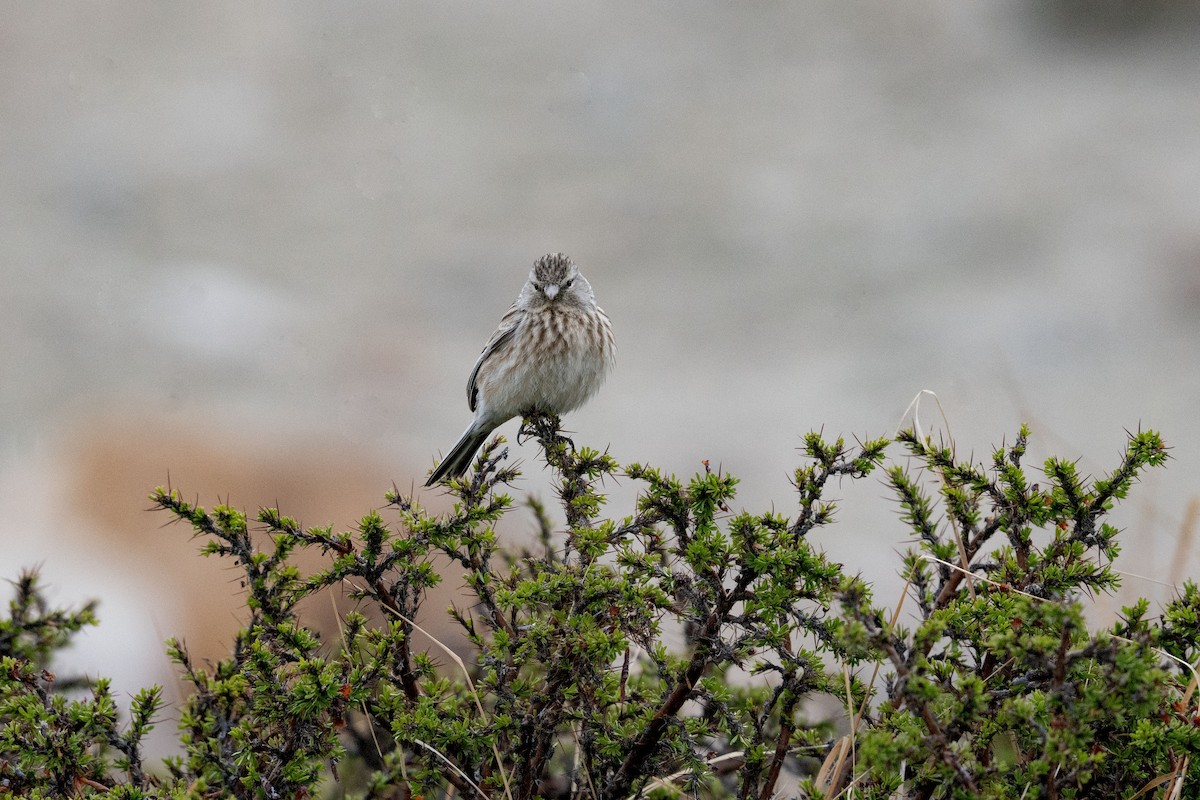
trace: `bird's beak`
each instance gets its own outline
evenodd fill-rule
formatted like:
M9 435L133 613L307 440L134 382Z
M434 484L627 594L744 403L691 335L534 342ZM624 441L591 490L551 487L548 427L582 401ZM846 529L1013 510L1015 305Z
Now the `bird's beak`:
M549 284L543 287L543 291L547 298L551 300L555 299L561 288L556 284Z

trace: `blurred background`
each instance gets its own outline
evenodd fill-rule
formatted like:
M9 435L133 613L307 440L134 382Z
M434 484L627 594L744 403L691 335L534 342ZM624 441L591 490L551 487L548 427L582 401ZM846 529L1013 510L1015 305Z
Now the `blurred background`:
M1123 594L1110 607L1144 594L1159 602L1200 565L1191 537L1200 480L1200 20L1191 3L1091 1L720 3L161 3L11 4L0 29L0 564L5 579L39 563L57 603L100 599L101 628L83 635L66 668L114 677L121 692L172 679L161 640L179 634L203 657L222 653L237 623L237 577L148 505L147 493L168 480L188 498L246 508L277 504L309 525L351 526L392 487L416 487L469 421L463 388L473 362L538 255L562 250L579 262L615 325L618 367L596 399L566 419L576 441L687 476L711 464L742 477L742 508L793 512L790 478L806 430L860 437L892 434L920 389L936 391L960 452L984 460L1026 421L1034 428L1030 465L1050 454L1079 458L1081 473L1099 475L1115 466L1128 429L1155 427L1174 448L1170 467L1147 478L1115 518L1126 529ZM909 545L884 485L875 478L830 488L843 501L838 523L815 536L831 556L876 582L888 605L900 594L897 553ZM520 492L553 498L535 447L513 447L527 470ZM610 486L614 516L629 513L638 486L627 480ZM946 429L928 396L919 407L923 429ZM525 511L505 522L515 541L535 528ZM443 609L462 582L452 575L430 609ZM440 491L419 490L422 502L444 508Z

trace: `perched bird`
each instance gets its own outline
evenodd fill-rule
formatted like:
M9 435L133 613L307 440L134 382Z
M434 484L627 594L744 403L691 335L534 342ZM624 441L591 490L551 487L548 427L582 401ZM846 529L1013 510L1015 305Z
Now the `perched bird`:
M596 392L614 362L615 344L609 318L596 304L592 287L569 258L560 253L543 256L534 263L525 286L483 349L468 379L467 394L469 408L476 413L472 422L426 483L426 488L444 479L462 476L476 452L493 430L515 416L536 412L562 414L579 407Z

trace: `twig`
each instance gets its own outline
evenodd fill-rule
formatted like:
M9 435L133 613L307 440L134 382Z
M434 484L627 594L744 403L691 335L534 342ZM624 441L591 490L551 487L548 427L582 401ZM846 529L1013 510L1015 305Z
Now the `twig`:
M452 649L412 620L407 617L394 607L384 603L383 607L388 611L420 632L441 648L458 666L462 672L479 714L483 717L485 712L476 689L464 662ZM513 800L509 783L498 748L493 742L492 749L508 800ZM354 586L347 577L347 582ZM360 591L359 587L353 587Z

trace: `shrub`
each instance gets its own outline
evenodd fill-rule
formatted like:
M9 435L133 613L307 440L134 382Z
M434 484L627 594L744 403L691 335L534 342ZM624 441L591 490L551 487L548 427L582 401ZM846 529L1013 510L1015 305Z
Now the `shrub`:
M1090 631L1083 615L1088 597L1115 589L1118 532L1104 518L1146 468L1163 465L1167 449L1152 431L1133 434L1117 469L1097 481L1082 480L1071 462L1048 459L1041 488L1027 479L1025 429L985 467L957 459L953 449L906 432L897 437L918 470L885 465L886 439L849 445L810 433L794 482L799 501L795 515L733 513L736 479L707 468L686 482L569 442L553 417L532 417L521 430L537 438L554 474L565 525L558 531L545 508L532 500L542 534L537 553L499 547L494 526L515 504L503 490L516 476L499 437L483 449L473 473L449 485L457 503L447 515L431 515L411 497L389 493L387 517L369 512L352 533L303 526L272 508L259 511L256 526L233 507L199 508L168 487L153 492L154 503L204 537L204 553L230 560L244 576L247 618L227 659L198 667L178 640L167 646L191 689L179 713L182 754L148 769L140 745L163 705L157 688L138 694L123 725L106 682L98 681L84 697L48 672L48 660L93 613L48 610L31 573L20 578L0 640L0 789L23 796L298 798L310 796L560 798L841 796L846 797L1108 797L1197 792L1200 774L1194 664L1200 656L1200 592L1189 582L1157 618L1141 601L1109 630ZM916 621L876 606L866 583L825 558L808 538L835 513L824 493L830 478L858 480L881 468L918 545L902 559ZM428 637L415 622L427 591L443 579L432 562L447 556L464 579L472 603L448 611L468 642L467 659ZM303 598L347 590L360 602L334 641L322 641L296 610ZM622 475L642 487L634 513L619 519L605 517L604 483ZM843 720L811 719L809 699L829 695L848 712ZM325 553L325 567L304 575L291 558L301 547Z

